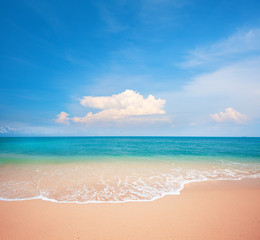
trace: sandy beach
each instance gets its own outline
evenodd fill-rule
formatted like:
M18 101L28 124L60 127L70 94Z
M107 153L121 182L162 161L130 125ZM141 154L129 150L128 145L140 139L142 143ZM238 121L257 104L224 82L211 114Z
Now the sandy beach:
M62 240L82 239L198 239L260 239L260 179L249 179L240 181L212 181L196 183L191 183L185 186L180 195L168 196L149 202L109 203L88 204L58 203L49 202L41 200L32 200L11 202L3 201L0 202L0 240L20 239L64 239Z

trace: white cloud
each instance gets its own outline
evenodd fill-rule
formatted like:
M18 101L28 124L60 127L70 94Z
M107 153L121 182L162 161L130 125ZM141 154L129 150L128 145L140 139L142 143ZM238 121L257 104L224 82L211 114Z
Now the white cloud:
M260 88L260 67L260 58L252 58L254 59L239 62L222 68L218 70L208 74L200 75L192 79L192 81L186 84L183 88L186 94L194 96L219 96L236 97L240 97L259 96Z
M152 95L150 95L146 98L145 98L137 92L130 90L125 90L124 92L110 96L94 97L88 96L84 96L80 101L81 105L92 108L101 109L102 111L94 114L91 112L87 113L87 115L83 117L74 117L73 120L75 122L79 122L86 123L96 121L109 121L114 120L123 121L127 120L136 121L158 121L162 120L165 121L165 118L154 118L148 117L146 118L137 116L151 115L164 114L165 112L163 109L166 101L161 99L157 99Z
M2 126L4 127L0 127L0 134L3 134L16 132L16 129L8 126Z
M201 47L196 48L195 50L191 51L187 57L187 61L181 64L181 66L186 67L191 67L203 65L219 61L223 63L224 59L228 60L234 58L238 59L241 54L241 57L245 57L245 54L254 54L260 51L260 29L252 29L247 31L241 31L237 32L229 37L207 46Z
M210 115L215 121L220 122L233 122L241 124L245 123L248 119L247 116L242 114L230 107L228 108L226 108L224 112L217 113Z
M62 112L56 116L58 117L55 121L57 122L55 123L65 124L69 124L70 117L69 119L68 115L69 117L69 114L65 112Z
M7 129L4 127L0 127L0 133L4 134L2 133L8 133Z
M174 116L174 124L184 124L188 125L192 122L194 122L200 126L204 126L213 122L209 122L209 115L230 106L235 109L244 114L250 119L250 126L256 123L260 117L260 58L251 58L251 59L228 65L210 73L199 75L193 78L182 87L181 89L174 92L170 91L160 95L167 99L167 106L166 110L169 116ZM226 126L222 125L214 126L220 128ZM246 127L241 125L240 127Z

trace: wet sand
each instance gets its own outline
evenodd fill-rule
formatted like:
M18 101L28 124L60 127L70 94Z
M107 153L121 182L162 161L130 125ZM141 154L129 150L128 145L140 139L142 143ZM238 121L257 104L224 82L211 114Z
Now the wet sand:
M161 239L165 240L170 239L203 239L207 240L216 239L260 239L260 179L248 179L240 181L212 181L187 184L180 195L167 196L150 202L106 203L70 204L49 202L41 200L32 200L12 202L0 201L0 239L6 240L54 239L70 240L77 239L92 240L121 239L143 239Z

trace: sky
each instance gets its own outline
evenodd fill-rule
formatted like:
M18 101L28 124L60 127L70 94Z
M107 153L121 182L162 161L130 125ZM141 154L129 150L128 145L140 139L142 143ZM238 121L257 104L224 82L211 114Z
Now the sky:
M260 1L256 0L137 0L86 1L46 0L9 0L1 3L0 16L1 35L0 43L0 136L247 136L260 137Z

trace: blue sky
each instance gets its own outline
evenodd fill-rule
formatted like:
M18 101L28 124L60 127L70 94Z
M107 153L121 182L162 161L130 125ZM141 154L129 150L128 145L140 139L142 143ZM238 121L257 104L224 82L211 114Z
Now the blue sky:
M36 1L32 0L16 1L11 0L3 2L1 7L0 70L1 87L0 106L0 136L77 136L124 135L183 136L260 136L260 2L256 0L242 1L178 0L150 0L128 1L124 0L104 1Z

